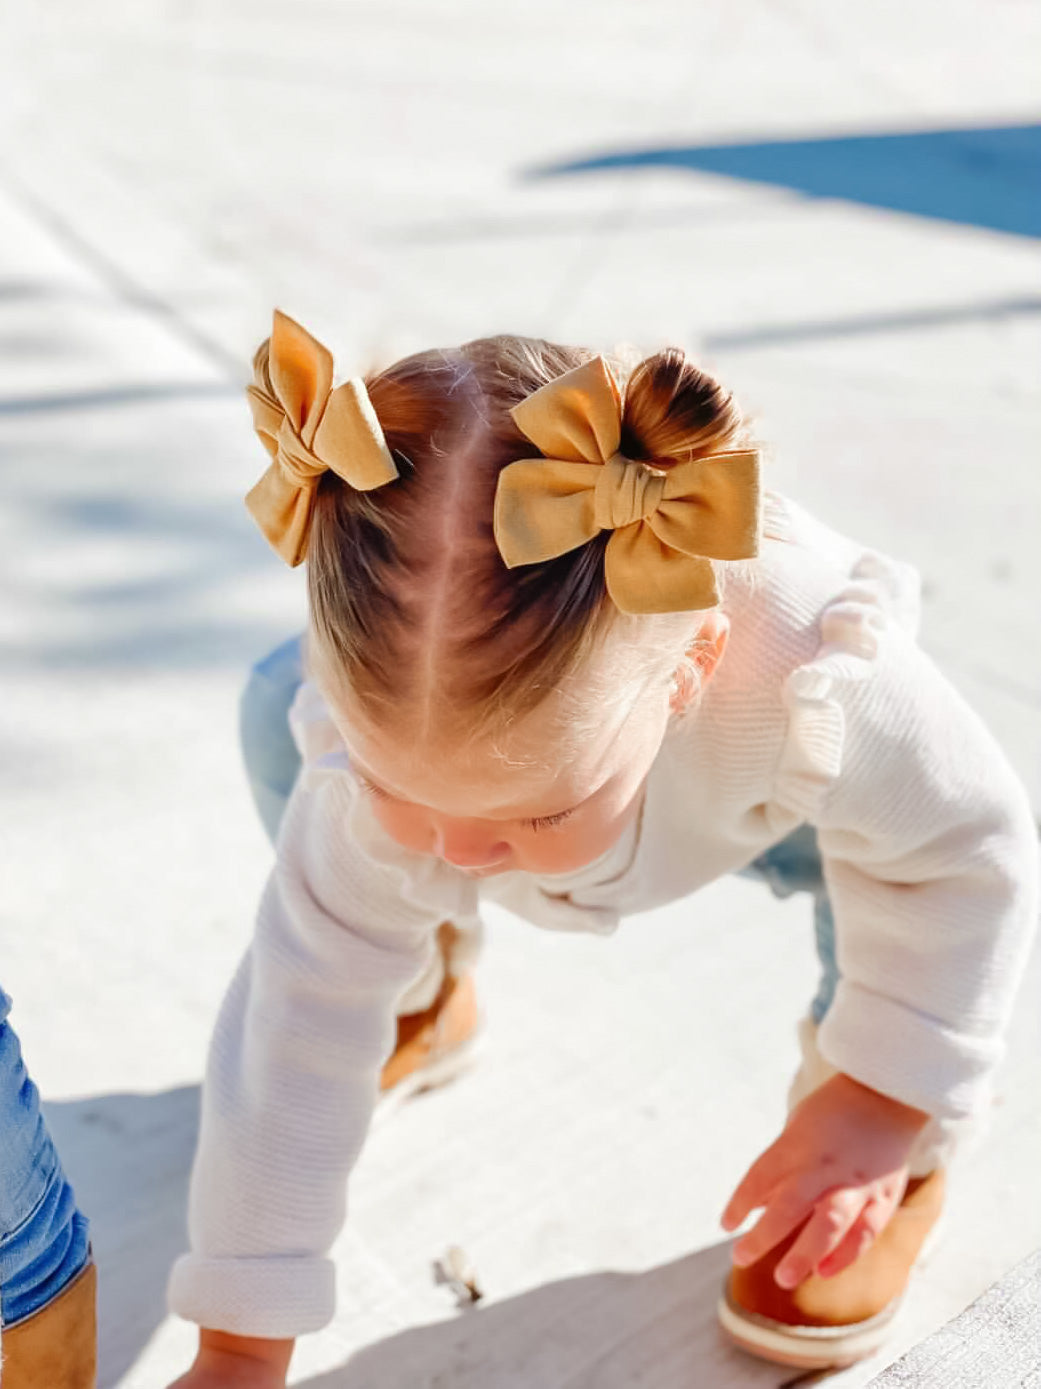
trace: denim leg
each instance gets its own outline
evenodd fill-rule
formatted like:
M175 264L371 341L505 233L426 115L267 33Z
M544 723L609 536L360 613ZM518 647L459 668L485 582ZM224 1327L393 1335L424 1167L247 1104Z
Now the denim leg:
M810 1006L810 1012L814 1022L819 1024L833 1000L839 977L836 956L834 921L831 905L824 882L816 831L811 825L802 825L739 872L740 876L752 877L766 882L776 897L784 899L798 891L806 891L813 895L815 940L821 972L818 988Z
M251 792L263 825L273 843L301 763L300 757L289 727L287 715L298 687L304 679L301 634L286 641L253 667L240 699L240 740Z
M814 1022L819 1025L833 1001L839 977L836 955L834 921L830 899L822 886L814 895L814 921L815 939L821 972L818 988L810 1006L810 1012Z
M25 1069L18 1038L6 1019L11 1007L11 998L0 989L0 1211L0 1324L7 1327L25 1319L53 1300L84 1266L89 1256L89 1224L77 1208L73 1189L67 1180L40 1111L38 1090Z

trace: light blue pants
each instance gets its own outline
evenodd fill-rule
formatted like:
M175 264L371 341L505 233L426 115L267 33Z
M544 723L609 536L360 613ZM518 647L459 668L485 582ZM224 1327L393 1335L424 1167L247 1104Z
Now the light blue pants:
M84 1266L90 1253L88 1220L78 1211L72 1187L67 1180L40 1111L38 1092L26 1069L17 1036L7 1020L11 1007L11 998L0 989L0 1325L7 1328L28 1317L54 1299Z
M257 663L251 671L240 701L240 729L244 761L255 804L268 835L274 842L282 815L300 767L300 757L288 726L287 712L303 676L301 636L294 636ZM805 824L751 862L739 874L765 882L779 899L800 891L809 893L813 900L816 945L821 967L820 983L809 1009L814 1022L819 1023L833 1000L838 979L832 910L822 877L816 830Z

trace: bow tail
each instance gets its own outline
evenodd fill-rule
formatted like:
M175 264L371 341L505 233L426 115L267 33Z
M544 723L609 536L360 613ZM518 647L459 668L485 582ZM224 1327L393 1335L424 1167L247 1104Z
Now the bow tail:
M276 308L274 315L267 366L274 393L281 404L292 427L309 448L315 432L319 413L324 407L331 388L333 376L333 358L329 350L293 319Z
M297 567L305 557L310 527L313 486L301 487L287 481L278 463L273 463L246 497L246 506L270 544L290 566Z
M708 559L688 555L663 543L645 522L637 522L614 532L606 548L605 575L608 592L618 608L626 613L637 614L705 610L717 606L720 598L712 566Z

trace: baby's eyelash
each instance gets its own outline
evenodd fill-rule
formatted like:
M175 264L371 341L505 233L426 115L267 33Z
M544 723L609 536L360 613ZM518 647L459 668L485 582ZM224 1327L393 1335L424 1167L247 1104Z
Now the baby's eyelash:
M574 813L573 808L550 816L533 818L528 821L528 825L532 830L536 831L554 828L570 818Z
M550 816L530 818L525 822L529 828L536 832L553 829L572 817L575 812L573 808ZM393 799L385 790L369 781L359 773L356 773L357 779L363 790L380 799L389 800Z

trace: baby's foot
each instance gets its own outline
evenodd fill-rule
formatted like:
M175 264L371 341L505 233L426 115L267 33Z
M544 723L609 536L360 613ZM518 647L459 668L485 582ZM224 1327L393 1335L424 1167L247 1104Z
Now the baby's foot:
M436 1088L452 1080L475 1062L481 1034L481 1021L477 1005L473 975L465 973L457 977L447 974L438 996L429 1008L421 1012L399 1016L396 1048L383 1068L374 1122L383 1119L406 1099L425 1090Z

